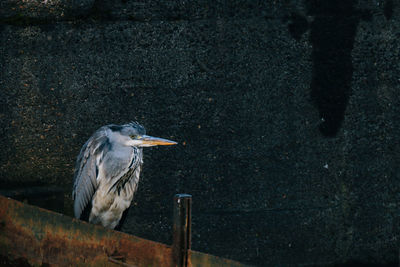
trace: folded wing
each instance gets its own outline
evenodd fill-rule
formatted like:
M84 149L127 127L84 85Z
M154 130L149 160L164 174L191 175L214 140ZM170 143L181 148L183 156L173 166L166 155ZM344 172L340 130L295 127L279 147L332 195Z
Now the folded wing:
M102 127L84 144L78 156L75 169L73 191L72 195L74 202L74 214L76 218L80 218L84 209L92 198L94 193L98 186L97 178L99 171L99 166L110 147L109 140L107 136L106 128Z

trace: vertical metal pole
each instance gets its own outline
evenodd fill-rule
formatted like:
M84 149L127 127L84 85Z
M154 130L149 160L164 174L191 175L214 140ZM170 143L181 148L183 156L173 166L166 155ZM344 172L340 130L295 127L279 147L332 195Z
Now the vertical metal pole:
M188 251L191 247L191 208L192 196L188 194L176 194L174 197L173 237L173 248L174 266L181 267L187 267L189 262L189 258Z

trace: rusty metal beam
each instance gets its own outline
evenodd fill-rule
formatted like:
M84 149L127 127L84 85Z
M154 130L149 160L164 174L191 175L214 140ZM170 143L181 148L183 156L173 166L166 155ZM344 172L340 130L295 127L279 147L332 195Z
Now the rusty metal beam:
M136 266L172 266L172 252L169 246L123 233L110 230L65 216L0 196L0 254L11 255L16 258L26 258L30 264L35 265L47 264L57 266L121 266L109 261L109 257L118 256L122 262Z
M76 219L0 196L0 255L13 259L25 259L30 265L69 266L134 266L138 267L145 266L174 266L172 248L167 245L147 240L124 233L106 229L100 226L93 225ZM239 267L245 265L229 260L194 251L188 251L189 259L189 266L235 266Z
M192 196L187 194L176 194L174 198L173 228L173 243L172 247L175 266L180 267L188 267L188 252L191 247L191 206Z
M189 250L189 266L192 267L244 267L248 267L251 265L246 265L242 263L228 259L223 258L204 253L196 251L191 250L190 252Z

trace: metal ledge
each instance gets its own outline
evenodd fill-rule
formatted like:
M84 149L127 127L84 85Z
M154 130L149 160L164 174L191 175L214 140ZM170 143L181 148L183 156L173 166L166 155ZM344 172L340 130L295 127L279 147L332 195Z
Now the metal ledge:
M100 226L94 225L57 213L33 206L0 196L0 254L11 259L25 258L30 265L69 266L174 266L173 253L171 246L141 238L120 232L106 229ZM246 266L240 263L207 254L189 250L189 257L188 266Z

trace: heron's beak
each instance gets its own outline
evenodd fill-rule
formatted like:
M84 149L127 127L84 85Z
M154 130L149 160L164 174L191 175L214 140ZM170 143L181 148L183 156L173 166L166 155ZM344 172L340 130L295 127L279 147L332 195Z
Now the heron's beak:
M144 147L162 145L175 145L178 143L173 141L161 138L144 135L139 139L140 143L140 146Z

